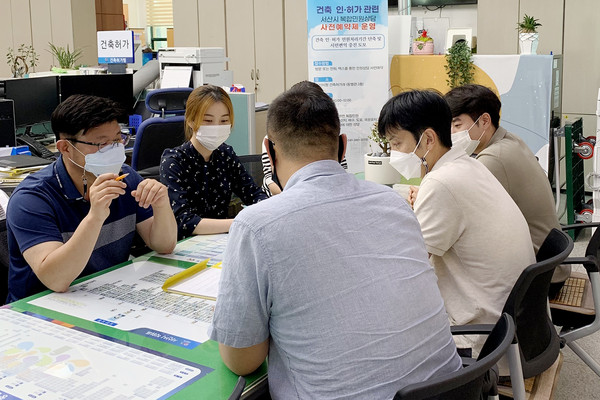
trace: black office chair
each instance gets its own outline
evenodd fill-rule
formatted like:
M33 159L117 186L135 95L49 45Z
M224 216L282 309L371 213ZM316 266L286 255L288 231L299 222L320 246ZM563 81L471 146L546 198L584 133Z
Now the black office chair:
M560 347L560 340L548 312L548 294L551 281L555 268L565 260L573 249L573 242L569 236L560 230L554 228L548 235L539 250L536 257L537 262L528 266L521 274L517 280L506 301L502 312L511 316L515 322L516 330L515 340L509 348L507 353L513 397L519 400L524 400L526 396L524 380L539 375L551 367L556 361L559 355ZM466 334L465 327L452 327L453 334ZM491 330L491 326L479 325L476 330L481 333Z
M262 154L253 154L251 155L242 155L238 156L243 165L245 169L252 177L255 183L259 187L263 186L262 185L264 174L263 175Z
M6 301L8 293L8 282L9 262L9 258L7 238L7 232L6 219L2 219L0 222L0 274L0 305L4 305Z
M160 114L160 116L147 119L140 124L136 133L131 162L131 166L143 177L158 178L160 162L163 151L168 148L174 148L184 143L185 139L184 121L185 105L192 88L173 88L171 89L157 89L148 93L145 100L147 109L155 114Z
M506 352L513 341L515 334L515 328L513 320L508 314L504 313L490 332L477 361L455 372L432 378L424 382L412 384L403 388L396 393L394 400L435 400L439 399L450 400L479 400L483 394L484 381L490 370ZM477 325L467 326L459 333L478 333Z
M524 379L530 378L538 375L545 371L553 365L558 357L560 349L560 340L548 313L548 294L551 281L555 268L565 260L573 249L573 242L568 235L557 229L553 229L548 235L536 255L537 262L529 266L521 273L509 295L503 309L503 313L507 313L513 317L516 327L516 342L511 345L507 353L514 399L525 399Z
M243 392L245 388L246 382L245 378L243 376L239 376L236 384L231 394L228 398L228 400L236 400L240 399Z
M566 344L600 377L600 364L596 361L575 342L580 339L600 330L600 316L597 311L600 307L600 262L598 252L600 248L600 229L596 228L600 225L600 223L594 223L578 224L563 226L563 230L568 231L596 227L595 231L590 238L583 257L570 257L565 260L564 264L581 264L586 269L587 275L573 271L558 296L562 301L551 300L550 304L552 319L555 325L563 327L559 334L562 348Z

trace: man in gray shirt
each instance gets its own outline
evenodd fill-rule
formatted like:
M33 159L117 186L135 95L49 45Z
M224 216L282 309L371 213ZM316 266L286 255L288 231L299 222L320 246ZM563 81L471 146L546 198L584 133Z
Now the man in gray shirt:
M331 399L390 398L403 386L460 369L461 363L449 330L448 319L433 270L429 264L419 225L409 205L394 191L382 185L357 179L341 167L338 160L346 144L346 135L339 136L340 124L334 101L318 87L304 81L279 96L270 106L267 119L268 149L275 181L284 189L282 194L247 208L240 213L231 226L211 334L211 338L218 341L223 362L235 373L243 375L253 372L269 356L268 370L271 395L274 399L307 398Z

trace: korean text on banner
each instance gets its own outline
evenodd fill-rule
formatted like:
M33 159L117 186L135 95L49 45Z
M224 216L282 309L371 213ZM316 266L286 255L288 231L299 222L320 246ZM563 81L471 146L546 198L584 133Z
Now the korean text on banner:
M354 173L363 171L363 155L368 152L368 137L373 123L377 120L380 110L388 98L389 70L387 45L388 25L387 1L377 0L307 0L309 80L318 83L335 102L340 116L341 132L348 136L348 144L346 154L349 171Z

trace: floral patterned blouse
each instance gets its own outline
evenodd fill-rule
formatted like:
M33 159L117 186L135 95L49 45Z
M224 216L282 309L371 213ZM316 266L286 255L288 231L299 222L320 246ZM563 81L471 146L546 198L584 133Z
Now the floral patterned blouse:
M224 144L215 149L207 163L202 156L189 141L180 146L172 149L166 149L163 153L160 166L160 181L167 186L171 205L178 224L179 238L190 236L202 218L209 218L222 219L227 218L228 207L233 193L237 195L245 205L251 205L268 197L248 174L231 146Z

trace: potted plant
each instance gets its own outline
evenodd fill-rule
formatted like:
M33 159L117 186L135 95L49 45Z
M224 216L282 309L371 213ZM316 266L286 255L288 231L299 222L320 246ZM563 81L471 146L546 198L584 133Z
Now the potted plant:
M539 37L537 31L537 27L542 26L538 21L538 19L536 19L532 16L525 14L522 21L516 25L519 33L520 54L537 54L537 50Z
M49 52L55 57L58 62L60 67L59 69L55 68L51 69L55 72L67 72L67 70L71 70L75 69L75 64L78 59L82 56L82 49L75 49L72 51L70 51L68 43L66 48L61 46L56 46L51 43L49 43L50 48Z
M460 40L452 45L445 56L446 60L445 68L448 76L447 83L451 89L460 86L471 83L473 81L474 71L474 67L472 59L472 52L467 42L463 40Z
M434 51L434 43L432 38L427 35L427 31L423 28L421 35L416 38L413 42L412 47L412 53L415 54L428 55L432 55Z
M11 69L12 77L15 78L19 78L29 73L29 68L33 68L37 65L38 57L32 45L26 46L25 44L21 44L16 52L11 48L8 49L7 58L7 62Z
M402 180L402 176L390 165L390 146L385 136L380 135L377 126L377 121L372 126L370 136L369 134L370 146L373 142L378 145L381 151L372 151L364 155L365 165L365 180L366 180L389 185L398 183Z

